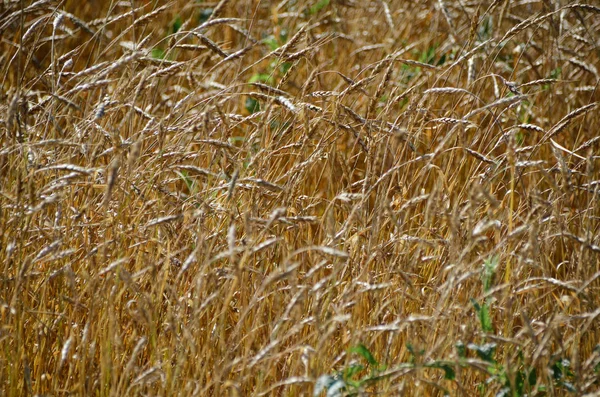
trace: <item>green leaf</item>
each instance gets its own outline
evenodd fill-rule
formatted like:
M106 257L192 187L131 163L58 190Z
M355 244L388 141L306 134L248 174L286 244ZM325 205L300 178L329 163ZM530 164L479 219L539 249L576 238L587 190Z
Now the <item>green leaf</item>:
M482 307L471 297L471 301L477 313L480 323L482 330L487 333L490 333L494 331L489 308L489 303L485 302Z
M319 0L309 9L309 13L312 15L316 14L328 5L329 5L330 1L331 0Z
M283 75L285 75L289 70L292 66L292 63L290 62L284 62L284 63L280 65L280 73Z
M259 74L255 74L249 79L249 83L260 82L271 84L273 83L273 79L271 75L267 74L263 74L257 73Z
M155 59L164 59L166 54L165 55L165 51L160 48L156 47L152 49L151 53L151 57Z
M347 381L355 375L359 373L365 369L365 367L359 364L354 364L343 370L343 376Z
M346 385L343 380L333 377L329 375L322 375L316 380L313 392L313 396L316 397L321 395L322 391L327 391L327 396L334 397L342 397L342 391L345 389Z
M554 379L557 380L561 379L563 376L563 367L561 362L559 361L558 361L554 363L551 368L551 372Z
M350 352L358 354L364 358L370 365L377 366L378 364L377 360L374 357L365 345L361 344L358 344L350 349Z
M531 368L528 375L528 382L530 386L535 386L535 385L537 382L537 372L535 368Z
M446 61L446 54L445 54L438 60L437 65L438 66L439 66L443 65Z
M550 73L549 78L554 79L558 79L560 76L562 72L562 68L560 67L553 69Z
M260 109L260 105L256 99L249 97L246 100L245 106L247 111L251 113L255 113L259 111Z
M495 361L493 357L496 347L496 343L489 343L482 345L477 345L472 343L467 346L470 350L474 350L481 359L490 363L494 363Z
M183 23L181 18L178 14L175 19L171 24L171 33L177 33L181 27Z
M485 260L484 261L482 276L481 275L484 289L484 292L488 292L491 288L493 284L495 274L498 266L499 260L497 256L493 256Z
M515 135L515 139L518 146L523 146L524 140L525 140L525 136L523 132L520 129Z
M563 383L561 379L573 378L574 374L570 367L571 367L571 362L567 359L558 360L552 365L551 370L553 378L560 384Z
M184 182L186 185L190 193L193 193L194 187L194 182L189 176L186 171L176 171L176 172Z
M198 22L201 24L205 22L209 19L213 12L213 9L211 8L208 8L201 10L198 17Z
M484 41L492 37L493 29L492 17L490 16L485 16L482 23L479 27L478 35L479 35L479 40Z
M568 382L563 382L562 385L566 390L572 393L576 393L577 391L577 389L572 383Z
M489 304L485 303L481 308L481 309L479 313L479 317L481 325L483 331L487 333L490 333L494 331L490 314L489 309Z
M445 379L450 380L454 380L456 375L454 368L452 367L452 363L439 361L436 361L436 362L425 364L425 367L442 369L444 371L444 375Z
M525 383L525 375L524 371L517 371L516 375L515 376L515 385L516 391L518 396L522 396L524 391Z
M228 138L228 142L233 145L238 144L242 144L245 142L246 138L245 136L232 136Z
M349 388L350 390L359 388L362 386L362 382L360 381L352 380L350 379L345 382L345 384L350 387Z
M426 51L422 52L419 57L419 62L434 65L435 63L435 55L436 45L429 47Z
M289 35L289 33L287 29L281 29L279 34L279 38L282 43L283 43L287 42Z
M552 70L549 75L549 78L554 79L559 79L560 77L562 72L562 68L560 67L559 67ZM548 90L550 87L549 83L542 86L543 91L544 90Z
M271 51L273 51L279 48L279 44L273 35L271 35L261 40L264 42L263 43L267 44L267 45Z
M457 352L457 353L460 358L465 358L466 356L466 348L463 342L462 341L458 341L455 345Z
M406 343L407 350L411 353L411 357L410 359L412 363L414 363L418 357L424 354L424 349L422 349L418 351L416 351L415 347L409 342Z
M404 63L401 67L402 75L402 79L404 83L407 83L416 76L420 73L420 68L411 66ZM408 98L405 98L402 100L408 102Z

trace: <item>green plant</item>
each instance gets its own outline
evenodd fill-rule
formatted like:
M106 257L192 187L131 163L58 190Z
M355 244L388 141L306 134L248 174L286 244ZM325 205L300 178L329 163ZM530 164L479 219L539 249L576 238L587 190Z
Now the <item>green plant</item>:
M351 396L357 395L366 387L385 378L381 374L387 367L378 362L366 346L361 343L349 349L349 353L358 355L363 361L363 363L359 362L353 363L334 375L323 375L317 381L314 388L314 396L319 396L322 391L326 391L327 397L335 397L344 395Z
M312 15L316 14L326 7L330 2L330 0L318 0L317 2L312 5L309 9L309 14Z

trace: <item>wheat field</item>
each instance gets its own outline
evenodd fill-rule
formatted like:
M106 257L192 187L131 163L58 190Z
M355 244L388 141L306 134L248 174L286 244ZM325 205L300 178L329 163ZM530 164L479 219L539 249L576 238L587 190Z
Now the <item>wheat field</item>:
M600 389L600 3L557 0L453 0L441 1L363 0L113 1L4 0L0 5L0 390L1 396L373 396L597 396Z

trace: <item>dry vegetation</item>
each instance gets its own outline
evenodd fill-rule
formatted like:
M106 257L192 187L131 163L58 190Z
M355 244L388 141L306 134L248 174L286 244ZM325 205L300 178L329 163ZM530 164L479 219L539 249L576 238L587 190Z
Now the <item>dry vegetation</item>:
M554 395L595 393L600 387L600 204L599 110L600 7L557 0L438 1L340 0L113 2L107 1L7 0L0 3L0 393L4 395L290 395Z

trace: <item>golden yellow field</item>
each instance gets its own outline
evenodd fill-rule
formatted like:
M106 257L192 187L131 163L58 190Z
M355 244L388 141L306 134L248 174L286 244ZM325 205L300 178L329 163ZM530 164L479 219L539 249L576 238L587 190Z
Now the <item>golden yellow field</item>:
M596 1L523 0L445 1L363 0L113 1L4 0L0 4L0 390L1 396L375 396L600 396L600 4Z

